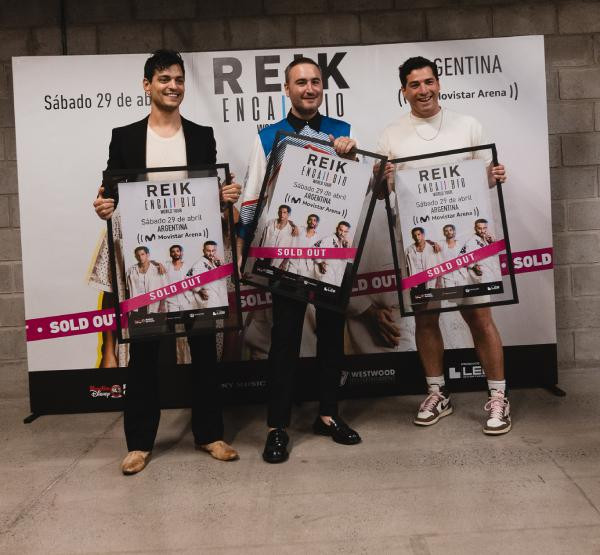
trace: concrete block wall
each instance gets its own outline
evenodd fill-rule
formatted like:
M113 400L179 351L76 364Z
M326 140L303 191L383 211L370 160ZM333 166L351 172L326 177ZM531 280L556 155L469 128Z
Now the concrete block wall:
M11 66L11 56L71 54L144 53L163 46L187 51L345 44L361 44L537 34L546 35L547 79L553 221L555 236L557 319L560 366L566 368L600 364L600 203L599 190L600 132L600 1L424 0L418 3L406 0L180 0L170 3L159 0L0 0L0 360L2 377L8 372L24 374L25 364L24 320Z

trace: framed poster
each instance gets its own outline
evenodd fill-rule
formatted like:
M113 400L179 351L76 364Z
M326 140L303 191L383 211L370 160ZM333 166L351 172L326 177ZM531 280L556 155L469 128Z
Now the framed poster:
M251 229L250 240L245 243L242 271L242 281L270 291L338 311L344 311L349 300L377 195L388 195L387 188L380 187L386 158L360 149L353 152L351 159L337 156L331 143L301 135L281 131L276 134ZM388 224L392 241L392 216L388 210Z
M518 298L501 186L500 182L490 182L489 163L498 164L495 144L479 146L391 160L395 165L394 184L398 201L399 242L403 254L401 266L402 282L402 294L401 309L404 316L423 311L448 311L471 307L478 307L518 303ZM403 164L417 160L422 163L405 168Z
M168 336L182 336L241 327L241 310L239 304L239 280L234 269L237 265L232 207L220 202L220 185L230 181L228 164L210 166L157 168L127 171L104 171L103 184L108 196L116 199L116 208L112 218L107 221L111 275L119 301L116 317L119 342Z

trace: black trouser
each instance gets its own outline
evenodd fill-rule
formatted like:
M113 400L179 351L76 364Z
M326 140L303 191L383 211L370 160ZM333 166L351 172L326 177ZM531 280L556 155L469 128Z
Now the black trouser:
M306 303L281 296L273 293L273 325L271 333L271 346L269 354L268 381L268 426L274 428L284 428L289 426L293 394L293 379L299 356ZM325 416L337 416L337 396L340 380L340 366L343 349L345 316L316 306L317 357L319 384L319 414Z
M160 346L173 351L173 358L169 359L174 361L175 343L174 338L167 338L163 340L130 343L130 358L125 399L124 426L128 450L152 451L160 419L160 404L158 371ZM188 338L192 362L192 430L196 443L206 444L223 438L222 408L220 397L220 384L216 367L216 343L214 334L192 336Z

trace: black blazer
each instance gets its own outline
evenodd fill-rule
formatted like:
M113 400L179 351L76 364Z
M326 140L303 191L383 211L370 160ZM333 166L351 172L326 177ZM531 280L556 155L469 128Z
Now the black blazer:
M136 169L146 168L146 147L148 116L139 121L122 127L114 128L109 148L109 156L107 164L107 170ZM182 124L186 147L187 165L216 164L216 145L212 128L196 124L182 117Z

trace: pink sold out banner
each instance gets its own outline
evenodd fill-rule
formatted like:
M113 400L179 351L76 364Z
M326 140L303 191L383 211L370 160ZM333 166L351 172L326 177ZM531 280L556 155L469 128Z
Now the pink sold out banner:
M278 258L301 259L352 259L356 257L357 248L331 248L309 247L250 247L249 251L249 255L258 258L267 258L271 259Z
M192 276L138 296L126 300L120 303L122 313L126 313L151 304L166 298L177 295L189 290L195 289L213 281L225 278L233 274L233 263L228 263L203 273Z
M26 336L28 342L83 334L94 333L116 329L113 310L106 309L29 319L26 322ZM361 274L357 275L356 282L352 292L352 296L359 296L393 291L397 289L395 271L389 270ZM542 249L537 249L512 253L515 274L548 270L553 269L553 250L550 246ZM271 306L271 297L269 292L257 289L241 290L241 300L242 312L246 312L263 309ZM503 276L508 273L506 255L503 254L499 257ZM416 275L403 280L403 290L412 287L412 280ZM232 271L233 264L226 264L217 269L230 267L228 276ZM176 294L169 291L167 297ZM230 292L231 302L235 299ZM445 270L445 274L454 270ZM202 276L208 276L206 271ZM206 279L201 283L207 283ZM426 281L431 278L427 276Z
M500 240L481 248L459 256L418 273L402 280L402 290L407 289L418 285L424 283L433 278L447 274L471 265L481 260L497 254L505 249L505 240Z
M26 335L27 341L33 341L112 330L116 328L113 309L104 309L42 318L28 319L26 323ZM233 263L228 263L203 273L188 277L182 280L138 296L126 300L120 303L123 320L125 323L126 313L161 300L202 286L206 284L233 275Z

